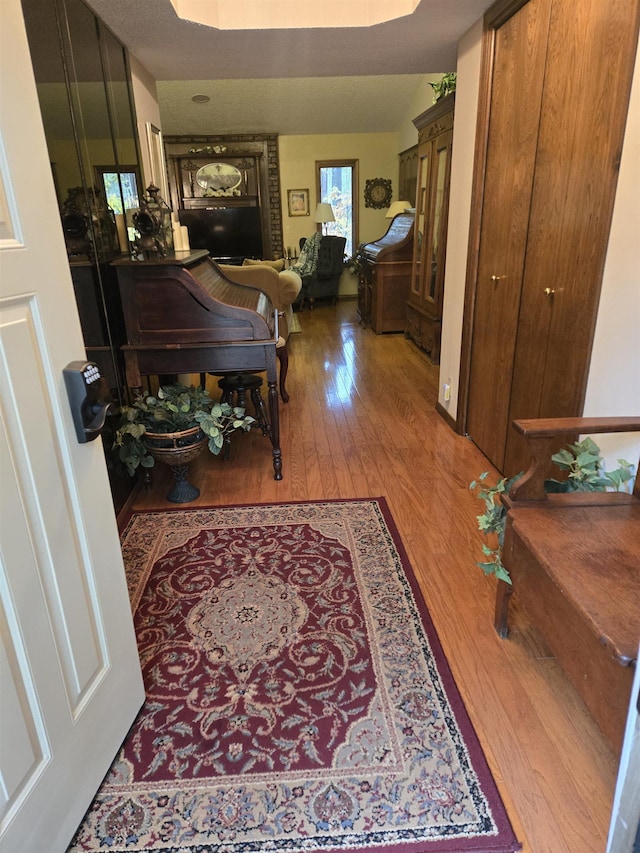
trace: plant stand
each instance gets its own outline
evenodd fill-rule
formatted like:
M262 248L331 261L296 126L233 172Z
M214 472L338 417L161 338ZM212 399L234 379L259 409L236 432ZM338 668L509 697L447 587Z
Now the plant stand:
M199 426L191 429L176 433L146 433L144 440L150 454L158 461L162 461L171 468L176 482L166 496L169 502L182 503L189 502L196 499L200 494L200 490L187 480L189 464L197 457L207 444L208 440L202 433Z

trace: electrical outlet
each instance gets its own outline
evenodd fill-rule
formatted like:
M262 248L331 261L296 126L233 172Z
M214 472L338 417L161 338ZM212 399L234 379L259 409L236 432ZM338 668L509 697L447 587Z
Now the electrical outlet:
M451 387L450 383L445 383L443 386L443 392L444 400L445 402L449 402L451 398Z

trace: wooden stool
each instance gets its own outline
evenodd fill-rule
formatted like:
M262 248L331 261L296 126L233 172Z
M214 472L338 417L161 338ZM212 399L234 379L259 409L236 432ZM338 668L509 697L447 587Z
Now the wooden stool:
M255 411L255 416L264 436L271 436L271 429L265 406L260 389L264 381L259 375L248 373L225 375L218 382L218 386L222 392L221 401L234 406L233 398L236 394L235 405L246 410L247 404L247 391L249 391Z

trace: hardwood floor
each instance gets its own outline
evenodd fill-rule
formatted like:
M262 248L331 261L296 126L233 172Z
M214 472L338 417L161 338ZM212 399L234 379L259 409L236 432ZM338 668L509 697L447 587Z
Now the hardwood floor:
M516 612L511 638L501 642L493 628L494 581L475 566L482 545L475 518L483 509L468 487L470 481L492 466L469 440L454 433L435 410L439 372L404 335L377 335L358 326L355 301L346 300L299 314L302 332L290 336L289 404L280 406L283 480L274 482L269 441L257 430L234 437L229 460L205 454L192 468L190 480L201 488L201 497L189 506L386 496L460 690L484 748L524 851L531 853L604 853L617 763L587 711L522 615ZM153 489L136 494L134 508L168 507L164 497L172 480L167 469L155 468Z

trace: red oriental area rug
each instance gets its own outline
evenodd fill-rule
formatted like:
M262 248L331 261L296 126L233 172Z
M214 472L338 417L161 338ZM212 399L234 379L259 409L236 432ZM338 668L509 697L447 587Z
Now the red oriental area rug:
M384 499L374 499L141 512L133 515L121 537L146 688L146 702L74 839L69 851L157 851L163 853L217 853L359 851L410 853L506 853L520 849L458 692Z

